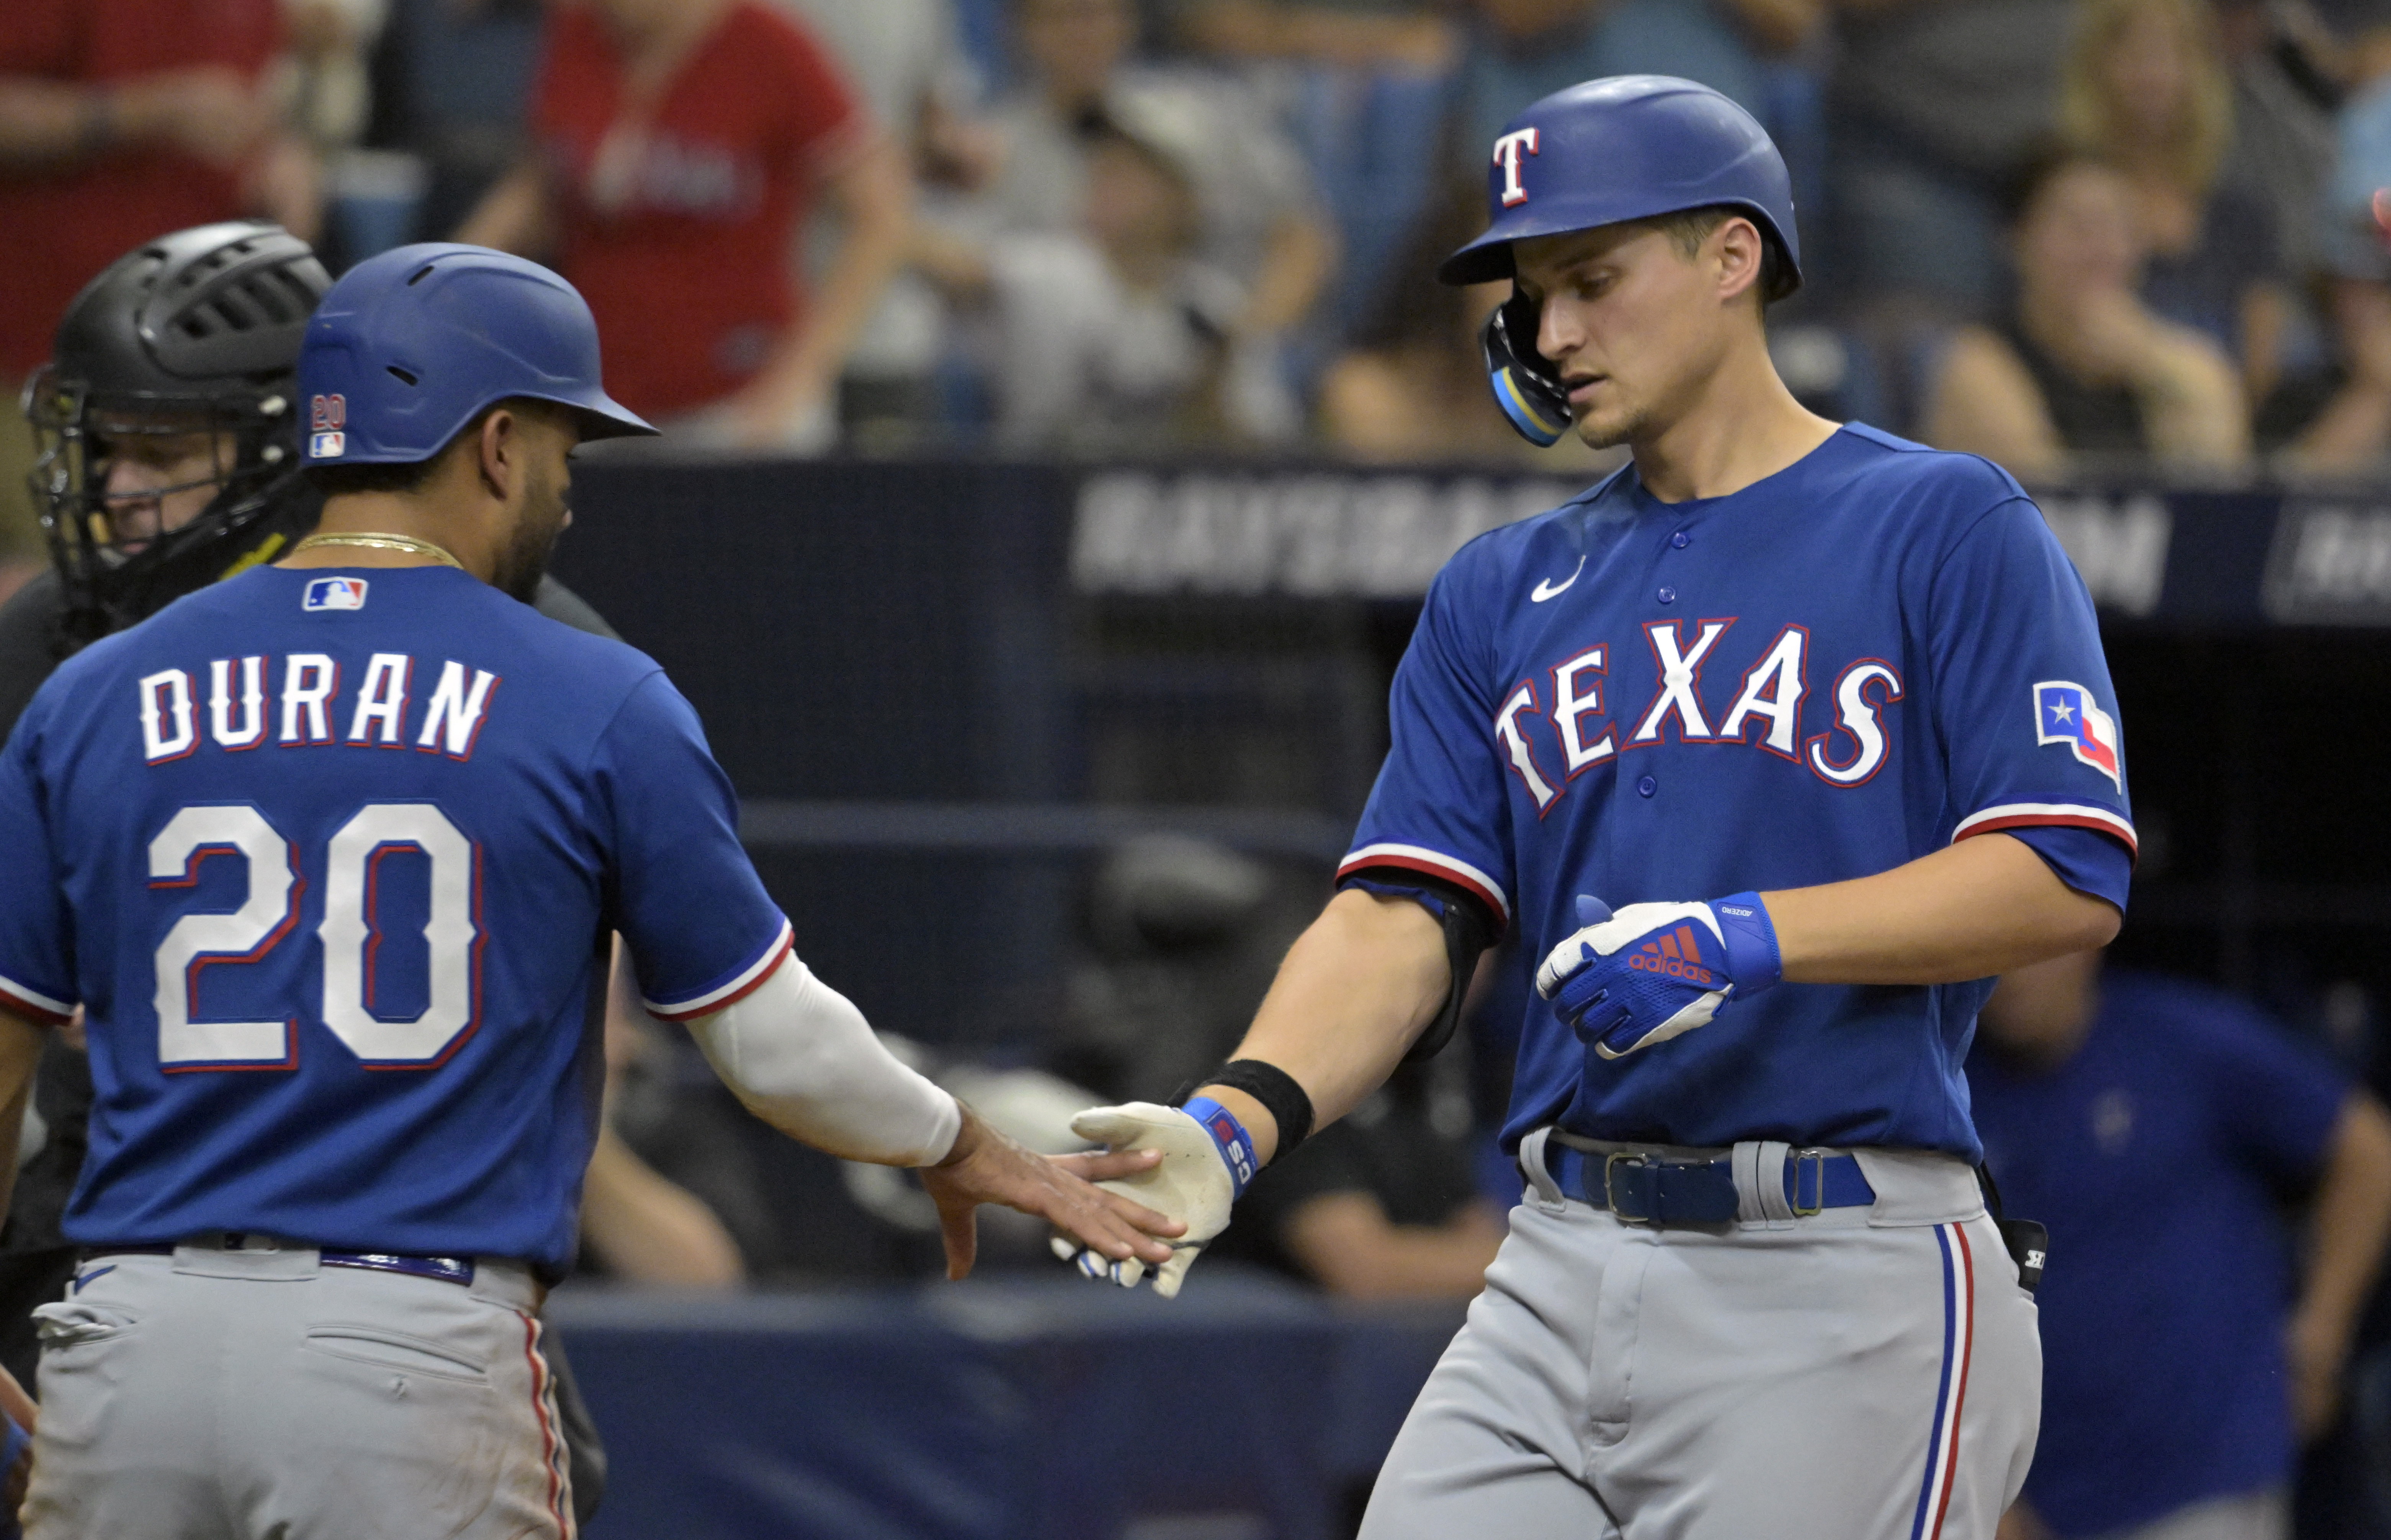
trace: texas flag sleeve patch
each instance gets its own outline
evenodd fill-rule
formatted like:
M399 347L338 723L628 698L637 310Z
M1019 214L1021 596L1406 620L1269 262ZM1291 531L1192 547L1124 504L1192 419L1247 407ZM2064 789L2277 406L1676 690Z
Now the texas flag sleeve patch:
M2047 681L2034 685L2038 745L2066 744L2077 761L2099 770L2122 791L2121 740L2115 718L2101 711L2084 686L2067 681Z

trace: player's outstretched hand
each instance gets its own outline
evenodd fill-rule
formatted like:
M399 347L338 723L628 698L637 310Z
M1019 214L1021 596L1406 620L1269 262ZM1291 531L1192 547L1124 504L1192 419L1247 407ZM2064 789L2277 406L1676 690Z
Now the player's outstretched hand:
M1552 950L1537 971L1537 990L1602 1058L1618 1058L1706 1025L1728 1003L1763 990L1779 980L1781 966L1775 931L1758 894L1745 893L1705 903L1640 903L1613 912L1598 899L1582 896L1576 900L1583 927Z
M1072 1128L1079 1136L1108 1145L1108 1158L1134 1154L1154 1157L1142 1170L1100 1182L1106 1190L1152 1205L1184 1225L1167 1260L1103 1255L1057 1235L1052 1244L1058 1257L1075 1263L1085 1275L1132 1288L1151 1271L1157 1294L1174 1298L1189 1268L1205 1245L1225 1229L1239 1186L1229 1163L1234 1157L1197 1118L1182 1109L1143 1102L1089 1109L1074 1119Z
M947 1158L920 1174L939 1212L950 1279L961 1279L970 1272L976 1252L976 1208L982 1203L998 1203L1043 1219L1095 1254L1131 1265L1166 1263L1173 1254L1167 1239L1183 1234L1183 1225L1127 1196L1118 1183L1150 1170L1162 1157L1148 1151L1079 1155L1051 1158L1033 1153L992 1127L966 1106L963 1109L963 1125Z

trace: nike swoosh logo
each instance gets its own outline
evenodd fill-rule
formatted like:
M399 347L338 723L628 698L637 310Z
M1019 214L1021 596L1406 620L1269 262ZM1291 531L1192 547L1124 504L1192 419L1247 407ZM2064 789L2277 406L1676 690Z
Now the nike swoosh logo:
M1583 554L1577 567L1568 578L1556 585L1548 581L1540 582L1532 594L1532 602L1544 602L1557 596L1572 586L1582 572L1586 560Z

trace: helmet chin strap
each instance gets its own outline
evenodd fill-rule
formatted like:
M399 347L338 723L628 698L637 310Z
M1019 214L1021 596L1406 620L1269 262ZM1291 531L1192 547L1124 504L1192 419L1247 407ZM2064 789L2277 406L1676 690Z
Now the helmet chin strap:
M1493 394L1510 425L1524 438L1540 447L1552 446L1567 432L1574 418L1567 392L1549 363L1534 348L1541 307L1532 301L1515 296L1492 311L1481 331L1481 347Z

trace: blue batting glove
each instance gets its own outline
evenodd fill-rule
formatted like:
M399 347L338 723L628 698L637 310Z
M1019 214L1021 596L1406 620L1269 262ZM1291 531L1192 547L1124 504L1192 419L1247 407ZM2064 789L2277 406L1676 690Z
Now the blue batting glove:
M1612 912L1598 899L1582 896L1576 901L1582 927L1550 951L1537 972L1537 989L1603 1058L1618 1058L1706 1025L1730 1002L1758 993L1780 980L1781 962L1774 927L1757 893L1748 892L1704 903L1642 903Z

